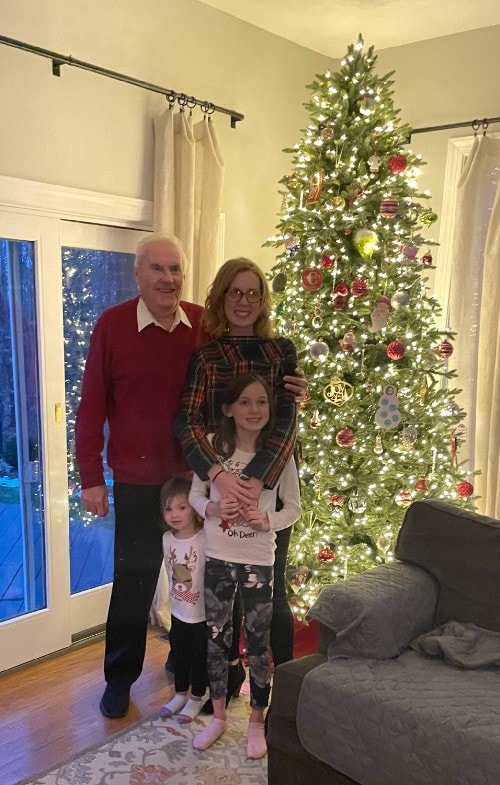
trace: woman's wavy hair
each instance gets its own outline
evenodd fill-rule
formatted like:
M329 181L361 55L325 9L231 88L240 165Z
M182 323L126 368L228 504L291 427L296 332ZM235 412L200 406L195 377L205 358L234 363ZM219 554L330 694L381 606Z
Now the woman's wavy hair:
M264 387L269 403L269 420L259 434L256 440L257 451L273 433L276 407L272 391L268 383L259 373L247 373L233 377L227 385L221 400L221 405L230 405L236 402L247 387L253 383L258 382ZM212 444L217 454L224 458L228 458L234 453L236 432L234 418L222 414L214 435Z
M272 309L271 296L267 282L262 271L252 260L243 257L239 257L226 261L218 271L207 293L203 323L206 330L216 338L224 334L228 327L228 321L224 310L225 296L236 275L241 272L251 271L259 277L262 294L261 309L254 326L255 335L259 337L269 337L273 335L273 325L270 317Z

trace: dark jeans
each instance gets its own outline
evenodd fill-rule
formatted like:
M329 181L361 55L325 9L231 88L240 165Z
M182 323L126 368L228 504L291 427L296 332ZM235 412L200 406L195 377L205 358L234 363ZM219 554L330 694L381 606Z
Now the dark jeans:
M271 625L270 641L273 661L275 666L293 659L294 641L294 619L288 600L286 588L286 571L287 557L292 527L276 532L276 545L274 569L273 610ZM229 662L233 661L239 658L239 650L240 632L243 615L243 606L239 591L235 599L233 611L233 638L229 654Z
M115 525L114 564L114 577L106 627L106 644L104 664L104 673L107 683L121 687L128 687L140 677L145 654L147 629L150 611L157 584L163 556L162 541L163 532L160 523L160 486L114 483Z

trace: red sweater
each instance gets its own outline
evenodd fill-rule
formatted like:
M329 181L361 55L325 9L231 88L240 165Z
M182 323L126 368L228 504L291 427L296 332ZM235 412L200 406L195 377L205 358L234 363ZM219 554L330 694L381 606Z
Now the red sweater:
M170 333L152 324L139 332L137 326L137 298L107 309L98 319L91 338L83 380L81 398L76 417L76 457L83 489L104 484L101 454L104 444L103 430L106 419L110 427L107 457L115 481L136 484L162 484L174 473L184 471L188 468L172 429L173 417L179 405L186 369L194 349L209 339L200 326L203 307L184 302L180 303L191 323L192 329L181 323Z

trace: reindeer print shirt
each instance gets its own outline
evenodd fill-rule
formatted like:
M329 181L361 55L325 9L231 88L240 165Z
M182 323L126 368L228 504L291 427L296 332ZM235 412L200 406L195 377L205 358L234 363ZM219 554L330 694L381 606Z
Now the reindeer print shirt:
M171 612L177 619L189 623L197 623L205 620L204 595L204 575L206 538L204 530L199 530L193 537L185 539L176 538L170 530L163 535L163 543L164 559L169 582L171 606Z

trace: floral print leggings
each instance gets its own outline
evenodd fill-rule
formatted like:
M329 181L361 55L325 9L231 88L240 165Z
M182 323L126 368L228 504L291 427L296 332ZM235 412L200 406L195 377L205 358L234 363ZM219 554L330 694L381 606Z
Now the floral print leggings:
M228 655L233 635L232 627L233 607L236 591L240 588L244 611L244 620L250 675L250 703L252 708L263 709L268 705L270 690L270 630L272 615L273 566L263 566L233 563L207 557L205 567L205 609L208 632L208 649L207 666L212 698L223 698L227 692L228 664Z

